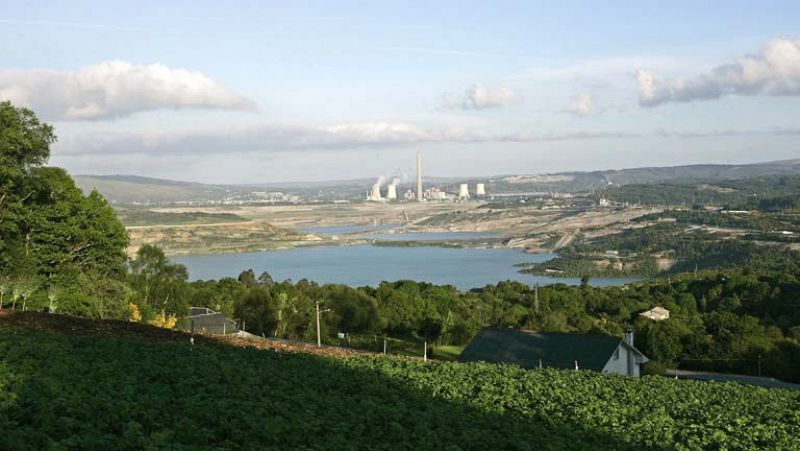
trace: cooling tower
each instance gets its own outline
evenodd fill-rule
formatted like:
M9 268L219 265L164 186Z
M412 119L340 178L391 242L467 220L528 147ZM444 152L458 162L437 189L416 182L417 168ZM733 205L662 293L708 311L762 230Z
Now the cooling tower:
M396 200L397 198L397 179L390 184L388 185L387 190L386 199L389 200Z
M375 183L372 187L371 200L376 201L378 201L382 199L380 189L380 185L379 183Z
M478 183L476 186L476 196L484 196L486 195L485 190L485 184L483 183Z
M467 199L469 198L468 185L464 183L463 183L459 185L459 190L458 197L461 199Z

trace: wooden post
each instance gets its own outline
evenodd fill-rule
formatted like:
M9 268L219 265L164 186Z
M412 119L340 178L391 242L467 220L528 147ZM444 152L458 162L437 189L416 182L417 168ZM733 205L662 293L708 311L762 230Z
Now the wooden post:
M190 343L193 347L194 343L194 322L193 318L190 322Z
M424 343L424 352L423 359L426 363L427 361L427 340L425 340Z
M534 309L536 313L539 313L539 301L538 290L539 284L537 283L534 287Z
M321 341L320 320L320 316L319 301L317 301L316 304L316 320L317 342L317 347L321 347Z
M383 342L383 354L386 355L387 353L387 341L386 337L384 337Z

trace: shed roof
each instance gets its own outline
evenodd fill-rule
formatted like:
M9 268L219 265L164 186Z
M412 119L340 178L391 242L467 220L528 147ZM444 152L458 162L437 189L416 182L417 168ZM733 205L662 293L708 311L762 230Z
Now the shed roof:
M602 370L614 351L623 342L620 338L601 335L554 333L542 333L508 328L510 329L483 329L473 338L458 358L461 361L480 361L517 364L525 369L538 367L540 358L544 366L572 368L576 360L580 369Z

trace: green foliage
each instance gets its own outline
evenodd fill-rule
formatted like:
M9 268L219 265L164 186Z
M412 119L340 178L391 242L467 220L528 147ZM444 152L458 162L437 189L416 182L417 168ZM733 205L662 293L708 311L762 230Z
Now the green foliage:
M690 272L696 269L747 268L759 271L781 271L794 274L800 271L800 253L781 245L764 245L748 240L732 239L728 236L672 222L660 222L644 227L627 229L617 234L604 236L560 250L556 258L540 263L525 265L521 271L525 273L579 277L585 275L600 277L648 277L662 274ZM674 264L667 269L658 269L655 258L674 260ZM682 212L693 217L704 218L704 213ZM610 257L606 251L616 252Z
M138 295L135 302L139 308L145 320L151 320L162 312L167 315L186 316L190 306L190 293L187 285L188 273L184 265L171 264L161 249L151 245L144 245L137 252L135 257L130 263L130 273L129 280L131 285Z
M49 158L50 146L56 139L51 126L39 122L34 113L27 109L13 107L9 102L0 102L0 275L6 287L5 294L0 289L0 308L8 305L7 293L11 294L11 307L16 309L18 300L22 309L34 308L77 312L97 317L124 314L118 288L125 277L125 250L127 237L124 227L117 221L115 212L96 191L84 196L64 169L43 166Z
M75 336L11 327L0 321L0 449L229 449L257 447L263 449L794 449L800 446L800 416L797 411L800 392L723 383L680 381L660 377L628 378L582 371L524 370L508 365L436 363L377 357L329 358L300 354L286 354L202 343L192 347L186 342L160 342L93 336Z

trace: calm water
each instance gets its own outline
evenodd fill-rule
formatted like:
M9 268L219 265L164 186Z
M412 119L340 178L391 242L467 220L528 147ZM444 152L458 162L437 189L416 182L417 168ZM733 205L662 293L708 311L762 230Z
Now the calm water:
M466 240L486 238L497 238L503 235L491 232L405 232L403 233L372 233L363 235L364 238L392 241L438 241L443 240L447 241L460 240Z
M397 225L387 224L373 226L365 225L324 226L316 226L300 228L298 230L305 233L322 234L329 234L333 235L366 232L391 230L400 227Z
M186 265L192 280L236 277L242 270L253 269L257 275L264 271L269 272L275 280L291 279L296 281L305 278L320 283L340 283L352 286L376 285L385 280L391 281L405 279L453 285L463 290L496 283L503 280L516 280L532 284L537 283L544 285L554 283L579 284L579 279L542 277L520 274L514 264L525 262L541 262L553 257L549 254L533 255L510 249L455 249L435 247L421 247L407 248L364 245L348 246L312 247L287 250L217 255L178 256L170 257L172 261ZM591 283L598 286L623 284L634 279L591 279Z

